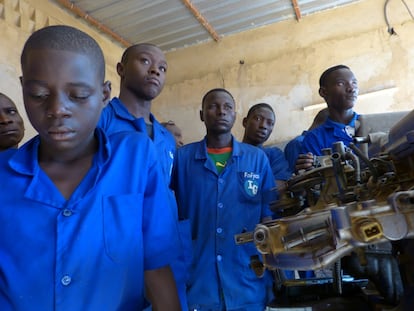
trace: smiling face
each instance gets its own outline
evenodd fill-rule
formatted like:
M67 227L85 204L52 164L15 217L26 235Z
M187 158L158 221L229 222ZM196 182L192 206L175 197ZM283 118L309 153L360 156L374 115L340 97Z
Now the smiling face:
M29 50L22 65L22 76L21 80L25 107L29 119L41 137L41 149L44 155L56 155L60 153L70 152L72 154L80 153L94 142L94 130L99 119L101 111L110 95L109 84L102 81L102 75L92 57L82 53L46 48Z
M324 98L328 106L333 109L338 111L342 111L352 109L357 101L357 97L359 92L358 84L357 80L351 70L345 68L341 68L331 72L326 79L325 85L321 86L319 91L320 95Z
M24 124L22 119L15 105L12 100L3 94L0 93L0 151L5 150L12 147L17 147L18 143L23 139L24 133Z
M146 100L151 100L160 94L164 86L167 68L167 62L164 54L158 47L147 44L140 44L129 48L125 53L121 62L117 66L117 71L121 79L121 88L125 89L134 94L138 98Z
M200 118L205 124L208 134L217 135L223 134L230 133L235 121L236 115L235 108L235 104L233 99L231 95L224 91L213 91L206 96L202 104L202 111L200 111Z
M243 125L245 128L245 134L243 140L243 142L257 146L262 144L268 139L271 134L274 127L275 121L275 116L273 112L269 109L265 107L261 107L256 109L247 117L243 119Z

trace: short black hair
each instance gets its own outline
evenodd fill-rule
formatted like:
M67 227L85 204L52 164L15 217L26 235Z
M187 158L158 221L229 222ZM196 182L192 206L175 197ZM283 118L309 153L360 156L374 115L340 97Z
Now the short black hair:
M155 47L161 50L157 45L150 43L140 43L132 45L125 49L125 50L122 55L121 59L121 63L124 64L128 61L128 58L131 51L139 47L144 46L150 46Z
M337 70L342 69L346 69L350 70L351 69L347 66L343 65L338 65L331 67L325 70L320 77L319 82L319 86L321 87L326 86L326 82L329 75L331 73Z
M96 66L97 71L104 81L105 73L105 59L102 50L97 42L91 36L76 28L65 25L54 25L42 28L34 32L25 42L21 56L21 63L22 69L25 64L28 52L32 50L41 49L48 49L72 51L78 53L83 54L90 58Z
M206 93L205 94L202 99L202 107L203 107L206 97L210 94L214 92L224 92L228 94L232 99L235 104L235 101L233 95L227 90L223 88L215 88L210 90Z
M269 109L272 113L275 118L275 114L273 109L270 104L264 103L259 103L254 105L253 105L249 110L247 114L246 118L249 118L253 112L257 110L257 109L264 108Z

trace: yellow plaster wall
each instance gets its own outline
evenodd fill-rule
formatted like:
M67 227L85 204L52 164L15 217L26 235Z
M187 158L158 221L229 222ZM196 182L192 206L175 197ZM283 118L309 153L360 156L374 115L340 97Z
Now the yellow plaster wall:
M154 101L153 110L160 121L172 119L183 129L185 143L201 139L205 133L204 125L199 120L200 101L204 93L213 87L226 87L236 97L238 116L233 132L239 140L243 134L241 122L249 107L258 102L267 102L275 108L278 123L268 143L282 142L293 137L309 126L318 109L303 111L304 107L324 102L318 95L318 79L323 70L330 66L341 63L350 66L359 80L361 95L355 110L361 113L368 113L405 110L411 110L414 92L412 85L414 70L414 23L401 1L389 1L388 17L398 36L389 36L384 17L384 1L374 0L362 0L357 3L307 16L303 16L300 22L291 20L222 38L219 42L211 42L167 53L169 65L166 85L161 95ZM67 24L75 26L91 34L103 48L107 63L107 79L112 81L113 96L119 93L119 82L115 68L124 48L87 24L84 20L74 17L65 10L47 0L0 0L0 78L0 90L15 100L24 115L18 78L20 74L19 56L25 40L32 31L46 25ZM27 127L26 140L34 134L26 118Z
M318 109L305 111L303 107L324 102L318 93L318 82L320 74L331 65L342 64L350 66L359 81L361 94L370 93L359 97L355 110L361 113L369 113L404 110L411 110L414 96L414 89L412 85L414 70L414 23L401 1L390 1L388 9L388 17L398 35L389 36L384 17L384 1L372 0L365 0L354 4L304 17L298 22L293 20L226 37L219 42L212 42L168 53L169 68L167 85L153 106L156 114L161 119L173 119L183 130L185 142L198 140L204 136L205 129L199 118L199 110L203 94L211 88L226 87L236 98L238 110L237 120L233 132L239 140L243 137L242 119L246 114L249 107L260 102L267 102L275 108L277 122L269 143L281 142L296 136L309 126Z

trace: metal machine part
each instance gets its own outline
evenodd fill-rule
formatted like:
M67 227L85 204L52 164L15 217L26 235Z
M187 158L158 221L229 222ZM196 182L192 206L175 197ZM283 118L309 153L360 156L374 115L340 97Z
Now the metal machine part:
M371 276L376 273L388 273L389 278L395 278L395 259L390 250L385 257L381 245L390 245L398 241L414 238L414 111L406 116L391 129L387 140L382 140L379 153L369 158L353 144L347 149L342 142L335 143L331 149L326 149L323 156L315 157L313 168L299 173L287 182L287 190L281 194L280 200L271 206L273 211L283 217L264 223L258 224L254 231L234 236L237 244L253 242L261 254L264 267L273 270L279 269L300 270L315 270L330 266L345 256L356 253L359 264L353 264L354 271L367 273ZM397 301L401 288L392 288L383 293L392 301ZM371 263L379 262L379 257L385 270L364 268ZM395 283L395 279L384 280L385 276L377 282ZM377 245L377 253L368 251L373 245ZM389 265L383 263L383 257L390 261ZM369 139L358 139L359 142L365 142Z
M376 170L374 174L364 170L356 177L356 169L342 157L333 152L333 157L341 159L339 164L321 166L309 171L302 173L288 182L288 198L293 193L306 198L308 202L316 202L296 214L257 225L254 232L236 236L236 243L254 242L257 248L263 256L265 266L271 268L275 267L283 269L318 269L331 264L356 248L387 241L396 241L414 236L414 191L412 187L414 183L414 156L400 161L395 161L386 156L370 160ZM296 197L296 202L305 201ZM299 211L302 206L295 206ZM280 212L277 205L275 211Z

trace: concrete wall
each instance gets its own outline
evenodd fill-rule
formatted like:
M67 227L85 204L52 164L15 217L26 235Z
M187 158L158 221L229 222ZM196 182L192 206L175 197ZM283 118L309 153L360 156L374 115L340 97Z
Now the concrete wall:
M249 107L258 102L267 102L273 106L277 115L277 124L268 143L276 143L290 139L309 126L318 109L304 110L304 107L324 103L318 94L318 78L325 68L341 63L351 67L359 81L361 95L355 110L362 113L411 110L414 90L411 86L414 76L414 22L401 1L389 1L388 17L398 36L389 36L384 17L384 1L374 0L362 0L355 4L303 17L300 22L293 20L222 38L220 42L211 42L167 53L169 66L166 85L161 95L154 101L153 112L162 121L172 119L183 129L185 143L201 139L205 133L204 125L198 120L201 99L205 92L214 87L225 87L233 94L237 102L238 118L233 132L239 140L243 134L241 122ZM19 60L21 49L27 37L33 30L52 24L67 24L75 26L91 34L101 45L105 53L107 64L107 79L113 82L113 95L117 95L119 82L115 68L124 48L101 34L81 19L74 17L48 0L0 0L0 39L0 91L6 93L16 101L23 113L20 85L18 79L20 72ZM26 139L34 134L26 119L27 127Z
M202 95L213 87L225 87L235 96L238 106L238 120L233 132L240 139L244 133L241 122L249 107L260 102L266 102L272 105L276 111L277 123L269 142L274 143L286 140L296 135L309 126L318 109L306 111L302 108L323 102L318 93L318 81L321 73L331 65L342 64L350 66L359 81L360 94L370 93L360 96L355 110L361 113L368 113L407 110L411 109L414 96L414 89L412 85L414 70L414 23L401 1L390 1L388 9L388 17L398 35L390 36L387 30L383 12L385 1L373 0L365 0L354 4L304 17L299 22L292 20L223 38L220 42L212 42L169 53L168 58L169 65L168 82L163 92L155 102L154 110L160 119L173 119L183 130L185 142L201 139L206 131L199 118L199 112Z

